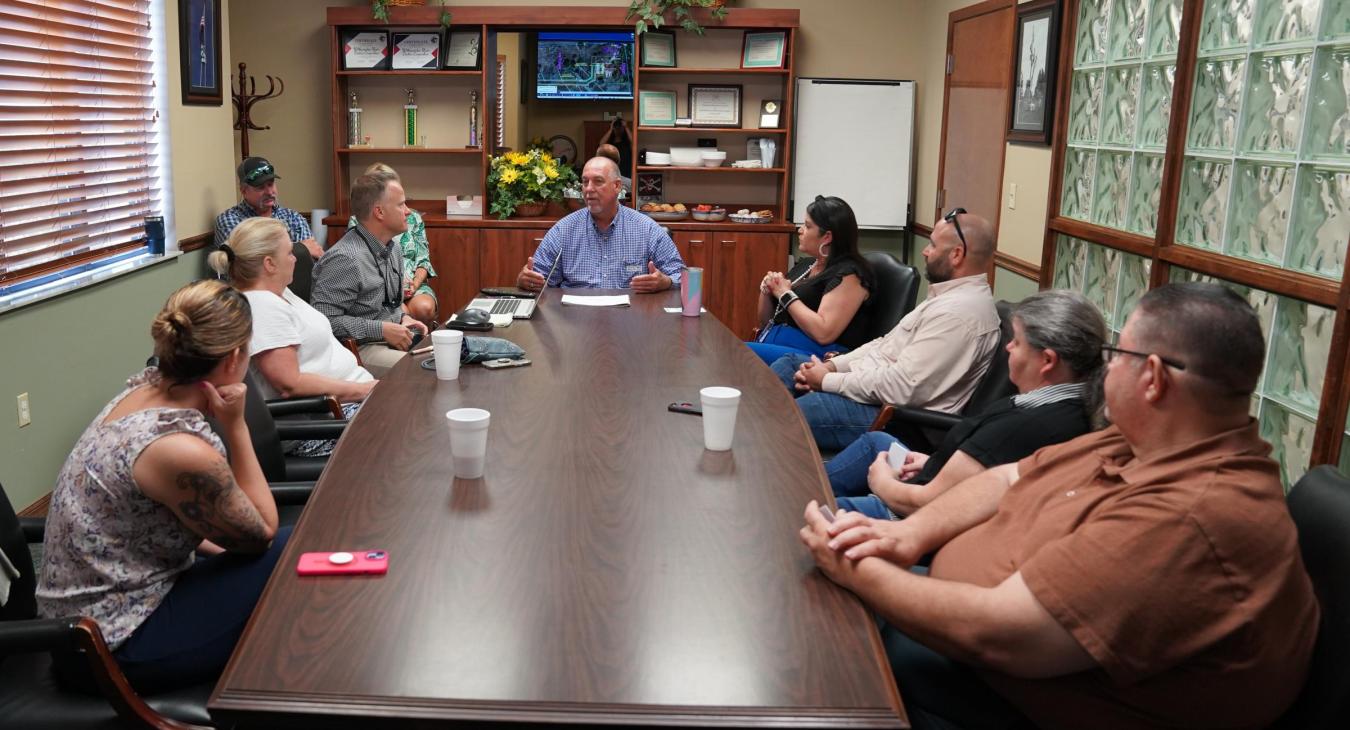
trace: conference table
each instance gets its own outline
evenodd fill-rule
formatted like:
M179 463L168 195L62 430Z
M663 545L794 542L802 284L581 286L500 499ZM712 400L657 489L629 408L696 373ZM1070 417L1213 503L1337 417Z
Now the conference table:
M631 296L631 307L601 308L561 305L559 290L546 290L533 317L489 333L523 346L533 365L496 370L464 365L456 381L439 381L416 354L404 359L382 380L342 436L208 705L222 727L424 727L503 724L710 727L908 727L874 619L855 597L822 576L798 538L805 503L829 494L820 458L793 398L767 368L713 316L684 317L663 309L679 305L678 292ZM485 475L474 481L454 478L445 413L459 406L491 411ZM732 451L704 450L700 417L668 411L671 402L693 401L708 384L742 390ZM302 552L387 550L389 571L383 576L297 576L294 568Z

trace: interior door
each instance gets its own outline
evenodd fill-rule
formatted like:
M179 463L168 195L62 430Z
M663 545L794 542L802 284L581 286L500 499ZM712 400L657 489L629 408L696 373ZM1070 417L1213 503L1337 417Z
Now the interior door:
M959 206L990 221L997 231L1003 166L1010 75L1009 71L1015 27L1015 0L989 0L952 12L949 16L947 43L947 69L944 102L942 146L934 220L940 220L945 211Z

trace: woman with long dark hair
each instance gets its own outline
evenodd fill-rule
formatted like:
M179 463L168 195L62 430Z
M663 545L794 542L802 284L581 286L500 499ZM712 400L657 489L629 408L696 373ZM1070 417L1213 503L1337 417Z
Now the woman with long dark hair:
M789 353L822 356L826 353L846 351L866 343L868 331L867 300L875 283L871 267L858 250L858 229L855 216L848 204L840 198L819 196L807 207L804 223L798 228L799 248L805 256L786 274L769 271L761 282L758 315L760 331L756 341L747 344L767 365Z

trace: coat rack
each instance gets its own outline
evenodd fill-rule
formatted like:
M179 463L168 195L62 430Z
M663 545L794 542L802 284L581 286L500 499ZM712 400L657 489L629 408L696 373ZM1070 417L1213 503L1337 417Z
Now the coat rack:
M266 93L256 94L256 79L245 74L246 66L245 62L239 62L238 89L235 89L233 77L231 96L236 115L234 129L240 131L241 151L242 159L250 156L248 133L250 130L259 131L270 129L270 125L261 127L254 124L251 118L252 107L259 101L279 97L284 91L284 82L280 77L266 76L268 87Z

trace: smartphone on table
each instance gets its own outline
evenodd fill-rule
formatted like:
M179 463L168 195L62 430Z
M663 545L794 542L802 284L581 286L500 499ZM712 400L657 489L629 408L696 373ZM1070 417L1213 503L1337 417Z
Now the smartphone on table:
M303 553L297 564L297 574L302 576L323 575L375 575L388 573L388 556L385 550L361 550L361 551L311 552Z

